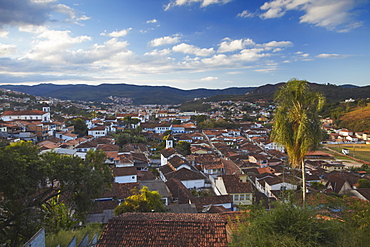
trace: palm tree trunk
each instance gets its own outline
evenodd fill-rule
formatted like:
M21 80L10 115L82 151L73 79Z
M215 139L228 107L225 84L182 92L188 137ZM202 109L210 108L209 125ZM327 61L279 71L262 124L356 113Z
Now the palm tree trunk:
M303 159L302 162L302 195L303 207L307 206L306 205L306 185L305 170L305 163Z

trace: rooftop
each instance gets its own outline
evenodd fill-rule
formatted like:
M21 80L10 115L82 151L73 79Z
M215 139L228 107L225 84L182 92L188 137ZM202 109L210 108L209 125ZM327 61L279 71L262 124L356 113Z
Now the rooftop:
M226 222L217 214L164 213L125 213L110 220L104 230L97 246L99 247L112 246L202 246L227 246L227 241Z

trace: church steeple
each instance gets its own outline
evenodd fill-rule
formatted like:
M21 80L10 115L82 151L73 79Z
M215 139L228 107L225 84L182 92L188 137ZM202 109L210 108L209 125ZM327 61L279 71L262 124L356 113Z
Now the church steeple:
M167 139L166 137L166 149L169 148L173 148L174 147L173 143L174 145L173 141L174 141L172 136L171 135L168 135Z
M46 113L50 113L50 106L46 103L44 103L42 107L42 111Z

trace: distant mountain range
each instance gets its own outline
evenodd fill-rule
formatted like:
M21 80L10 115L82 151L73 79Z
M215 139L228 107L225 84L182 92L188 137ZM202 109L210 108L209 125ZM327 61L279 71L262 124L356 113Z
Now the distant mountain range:
M349 98L358 99L365 99L370 97L370 86L359 87L359 86L347 84L345 85L321 84L313 83L309 83L309 86L312 90L320 92L324 94L328 102L338 101L342 101ZM279 83L274 85L270 84L267 84L252 90L248 96L248 98L258 98L273 99L274 94L281 86L286 83Z
M111 102L107 97L114 96L119 97L132 98L134 104L180 104L186 101L192 100L195 98L200 98L218 95L227 95L244 94L253 90L256 87L235 87L224 89L204 89L184 90L166 86L142 86L126 84L103 84L95 86L91 85L66 85L44 84L41 84L32 86L18 85L1 85L0 87L3 88L26 93L31 95L56 98L67 100L95 101L104 102Z
M1 85L0 87L3 88L43 97L51 97L66 100L96 101L103 102L110 102L108 97L112 96L128 98L132 98L134 104L180 104L184 102L193 100L195 98L201 98L219 95L247 95L246 98L263 98L272 99L274 92L280 88L285 83L279 83L275 84L268 84L258 87L233 87L225 89L202 89L184 90L166 86L142 86L126 84L103 84L95 86L91 85L67 85L41 84L32 86L18 85ZM356 99L370 97L370 86L360 87L348 84L340 86L329 84L322 84L310 83L310 87L314 90L322 92L326 96L329 101L333 101L342 100L350 98Z

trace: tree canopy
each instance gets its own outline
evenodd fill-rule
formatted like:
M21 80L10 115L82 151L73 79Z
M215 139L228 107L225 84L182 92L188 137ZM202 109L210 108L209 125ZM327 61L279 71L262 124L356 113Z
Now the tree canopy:
M166 212L163 201L161 199L161 195L156 191L150 191L147 186L143 186L140 190L136 188L132 190L133 195L126 198L123 203L116 207L114 211L115 215L119 215L126 212Z
M110 169L105 163L106 156L104 152L100 151L89 151L84 161L80 157L60 155L50 152L39 155L39 148L28 142L22 142L4 147L0 147L0 188L2 199L0 203L0 211L2 212L0 218L0 242L5 243L10 246L18 246L30 238L41 226L45 226L44 221L45 217L53 217L49 214L53 210L44 210L47 208L51 209L59 202L55 200L59 196L63 197L63 204L60 208L66 207L70 212L73 212L73 219L81 221L90 208L92 199L98 196L102 188L111 184L112 174Z
M67 121L68 126L69 125L73 125L74 127L74 133L80 135L78 136L83 136L87 135L87 129L88 129L86 124L84 120L80 118L76 118L70 121Z
M252 207L248 214L241 219L237 228L233 235L233 240L231 246L277 246L304 247L313 246L338 246L341 225L339 221L329 221L316 217L316 212L311 209L296 206L290 202L286 203L274 203L274 208L269 211L257 206Z

